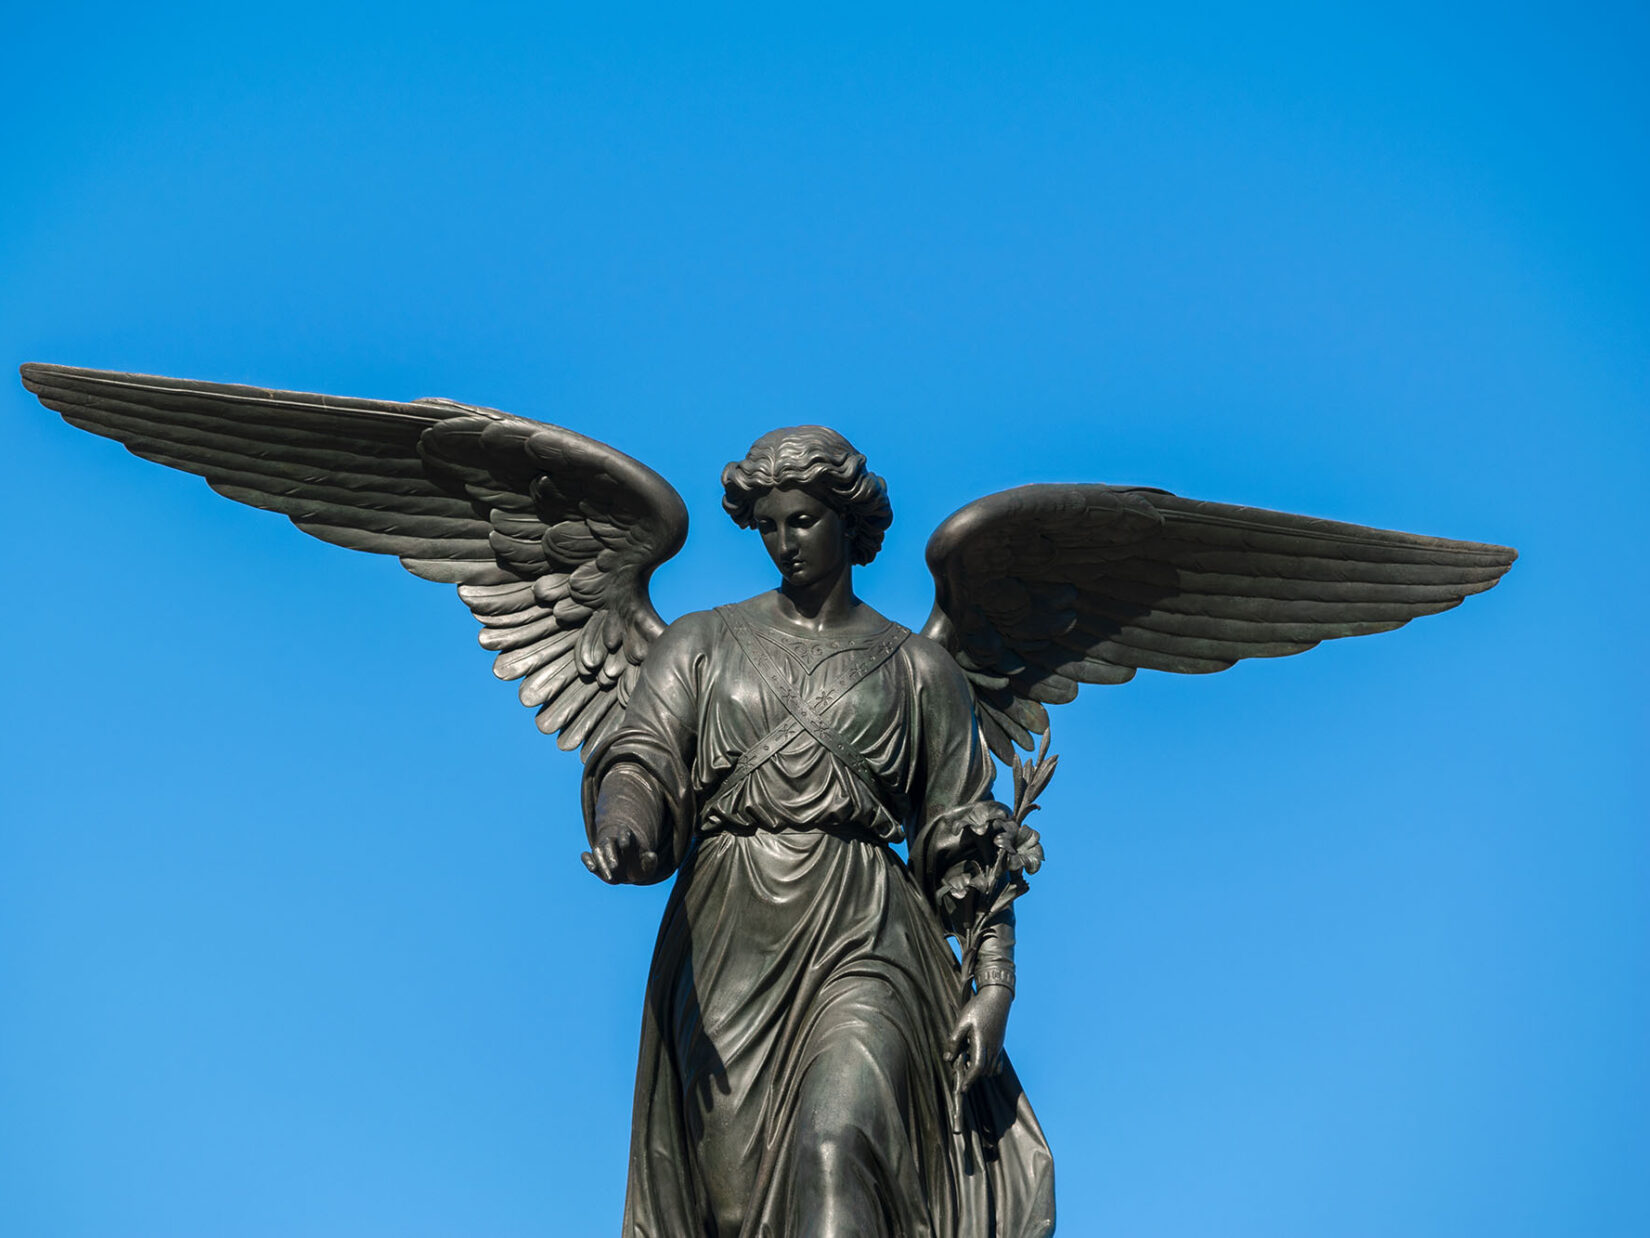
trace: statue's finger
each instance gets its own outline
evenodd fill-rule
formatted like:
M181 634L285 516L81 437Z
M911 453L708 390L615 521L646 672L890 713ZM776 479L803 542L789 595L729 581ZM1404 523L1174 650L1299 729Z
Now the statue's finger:
M650 849L641 853L639 865L641 879L646 880L652 877L658 866L658 854Z
M983 1038L977 1028L971 1026L968 1030L968 1060L965 1075L965 1086L970 1087L983 1075L985 1066L983 1050Z
M599 875L599 871L594 857L590 851L581 852L581 859L585 867L593 874Z

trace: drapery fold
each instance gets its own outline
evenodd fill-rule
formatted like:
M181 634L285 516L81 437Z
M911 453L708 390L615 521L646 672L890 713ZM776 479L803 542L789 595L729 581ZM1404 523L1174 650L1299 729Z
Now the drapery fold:
M879 795L811 734L803 732L744 778L735 795L716 797L741 754L791 716L769 680L755 673L724 618L709 611L678 620L652 650L621 729L589 756L586 791L587 821L601 777L619 761L634 762L658 784L668 839L662 839L661 867L678 866L649 975L636 1084L624 1238L789 1238L805 1234L885 1235L889 1238L1041 1238L1053 1231L1052 1159L1011 1066L974 1086L956 1116L944 1041L960 1010L962 983L931 898L886 841L885 820L895 815L914 844L938 813L988 796L992 770L979 744L967 688L950 657L914 636L834 699L831 679L887 630L850 639L796 635L753 622L745 638L765 641L800 693L831 704L821 714L874 772Z

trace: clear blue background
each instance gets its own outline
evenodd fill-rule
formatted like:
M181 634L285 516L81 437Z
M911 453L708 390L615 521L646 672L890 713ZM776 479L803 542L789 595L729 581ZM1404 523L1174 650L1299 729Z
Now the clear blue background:
M907 623L927 614L926 534L976 495L1029 480L1102 480L1520 547L1524 558L1496 591L1398 632L1204 678L1147 674L1057 712L1062 768L1040 817L1051 859L1022 908L1022 979L1009 1044L1057 1155L1063 1235L1636 1237L1650 1232L1650 853L1645 827L1645 501L1650 380L1650 21L1641 5L1368 5L545 8L541 6L9 6L0 89L0 355L387 398L441 394L561 422L644 458L681 488L696 521L688 548L655 583L667 617L765 588L766 560L718 511L717 470L773 424L834 423L891 479L898 520L860 592ZM479 649L459 601L386 562L333 548L65 426L14 385L0 400L6 562L0 852L0 1234L108 1238L612 1234L621 1208L639 998L664 889L608 890L578 864L577 763L540 737Z

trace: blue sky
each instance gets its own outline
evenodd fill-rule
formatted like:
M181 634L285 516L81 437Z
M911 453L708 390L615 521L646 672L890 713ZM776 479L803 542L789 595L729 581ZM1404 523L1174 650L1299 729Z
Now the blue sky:
M1631 5L1175 6L582 9L397 5L12 10L0 106L0 335L8 357L389 398L440 394L562 423L638 455L683 491L695 528L654 589L667 618L767 587L766 559L717 508L718 469L774 424L830 422L890 479L897 520L860 593L894 617L920 623L932 596L920 549L939 519L981 493L1032 480L1111 481L1521 548L1523 558L1496 591L1395 633L1199 678L1146 674L1056 712L1061 768L1040 818L1050 859L1021 908L1021 984L1009 1046L1057 1155L1063 1235L1626 1237L1650 1232L1650 842L1646 835L1643 505L1650 440L1650 21ZM578 864L577 762L540 737L473 641L473 622L449 591L326 544L65 426L14 385L0 412L8 539L0 815L0 1233L75 1238L604 1234L618 1227L641 987L664 890L608 890Z

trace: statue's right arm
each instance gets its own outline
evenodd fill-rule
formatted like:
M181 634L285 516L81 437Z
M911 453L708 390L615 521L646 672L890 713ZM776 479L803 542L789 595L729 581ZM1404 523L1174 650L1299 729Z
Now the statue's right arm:
M583 856L589 870L608 883L646 884L667 878L684 856L693 826L691 771L696 746L699 709L718 620L705 611L677 619L652 645L626 708L623 724L610 738L594 748L587 758L584 797L587 836L592 849Z
M624 761L615 764L603 778L596 799L592 850L581 857L589 870L608 883L646 884L656 871L663 839L665 809L664 794L656 781L636 762Z

